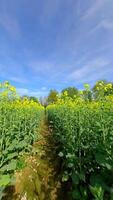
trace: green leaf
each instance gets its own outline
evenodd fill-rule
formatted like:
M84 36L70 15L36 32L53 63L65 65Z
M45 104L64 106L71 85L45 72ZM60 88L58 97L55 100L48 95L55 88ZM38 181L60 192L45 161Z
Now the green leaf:
M26 141L21 141L16 145L16 149L20 149L19 150L24 148L28 145Z
M57 155L59 155L59 157L63 157L65 155L61 152Z
M106 152L98 152L95 154L95 158L98 164L102 166L107 168L108 170L112 170L113 169L113 165L112 167L113 163L110 159L108 160L109 157L108 156Z
M81 198L81 196L79 191L76 187L76 190L73 190L72 193L72 198L76 200L80 200Z
M72 176L72 180L73 184L78 185L80 180L79 177L79 175L75 173L73 173Z
M80 188L80 190L82 197L83 200L87 200L88 198L87 190L86 187L81 185Z
M15 149L18 143L18 140L14 139L10 145L9 146L7 150L12 151Z
M16 169L17 161L15 160L10 160L12 161L8 164L3 166L0 170L1 172L10 171L14 171Z
M80 180L84 181L85 183L85 174L82 170L78 175Z
M20 158L17 162L17 169L21 170L22 169L26 166L25 160L21 158L21 160Z
M64 182L68 181L69 177L68 172L66 170L62 177L62 182Z
M101 186L93 186L95 187L90 186L90 190L91 192L94 196L96 200L103 200L104 194L104 192Z
M0 187L6 186L10 183L11 179L9 175L1 175L0 178Z
M102 175L100 174L92 174L90 178L90 184L93 186L98 185L99 186L103 186L104 188L105 184L104 179Z
M7 160L11 160L13 158L18 156L18 154L19 153L16 152L8 154L6 161Z
M74 164L72 163L68 163L68 167L71 168L73 168Z

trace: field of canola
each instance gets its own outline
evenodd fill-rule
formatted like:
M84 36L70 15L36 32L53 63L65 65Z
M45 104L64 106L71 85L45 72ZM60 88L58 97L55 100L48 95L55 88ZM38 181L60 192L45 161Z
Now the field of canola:
M53 132L52 134L56 141L57 146L57 154L61 161L61 167L60 174L62 182L67 184L68 191L70 199L81 200L113 200L113 95L108 95L97 100L89 100L82 98L82 95L73 99L69 98L66 93L61 97L59 97L58 101L54 104L47 106L47 111L48 123L52 126ZM22 155L27 152L31 151L33 142L38 140L38 132L40 125L40 123L44 116L44 108L39 104L25 98L21 99L16 96L15 89L6 82L1 85L0 102L0 195L5 187L13 182L13 175L15 170L24 167L24 162Z
M1 85L0 102L0 193L2 196L2 192L7 185L12 184L13 180L13 175L15 170L24 167L24 160L22 159L22 155L31 150L33 142L37 139L39 126L44 114L44 108L36 103L25 98L22 100L18 97L17 97L15 92L15 88L9 85L9 83L5 82L5 83Z
M62 181L68 182L70 193L71 199L82 200L87 200L92 199L99 200L103 200L113 199L113 97L112 95L97 101L91 101L93 102L86 101L81 98L75 99L77 100L72 100L67 97L66 96L64 100L60 99L55 105L48 106L48 117L50 122L53 123L54 135L59 146L58 154L61 158L62 162Z

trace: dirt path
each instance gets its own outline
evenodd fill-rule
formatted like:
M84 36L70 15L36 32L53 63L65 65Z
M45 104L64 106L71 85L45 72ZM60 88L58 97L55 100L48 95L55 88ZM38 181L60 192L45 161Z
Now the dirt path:
M56 148L54 138L52 134L51 130L48 126L46 120L44 120L41 126L41 135L42 135L40 140L34 144L33 149L33 153L29 156L26 159L26 163L27 163L25 168L19 172L17 172L16 177L15 191L12 197L11 198L7 198L7 200L11 199L12 200L62 200L64 199L62 195L61 188L60 179L58 175L59 167L59 161L56 157Z

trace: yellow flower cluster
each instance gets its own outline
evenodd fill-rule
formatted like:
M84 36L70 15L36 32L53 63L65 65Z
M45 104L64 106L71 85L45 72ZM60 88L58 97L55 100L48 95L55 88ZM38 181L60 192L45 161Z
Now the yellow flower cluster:
M10 86L8 82L4 82L6 83L0 85L1 90L0 93L0 164L2 168L0 172L0 180L4 178L4 176L11 177L13 173L17 168L17 167L19 160L20 154L24 153L26 151L31 151L31 146L35 140L37 140L40 136L39 132L40 124L43 118L44 114L44 108L40 104L26 98L21 98L17 96L14 95L16 90L13 86ZM5 170L9 168L7 167L12 168L9 170ZM11 175L10 173L11 170Z
M113 87L111 84L107 84L104 88L103 83L100 83L96 90L102 88L102 98L91 99L91 101L86 101L88 100L82 97L83 93L80 93L81 97L77 97L73 99L64 94L64 97L59 98L57 102L47 107L48 111L48 118L50 122L54 125L54 134L57 141L59 145L58 152L59 157L61 157L63 164L63 174L62 181L72 180L73 187L72 188L72 192L81 191L81 186L83 186L83 190L86 191L86 196L82 196L78 199L90 199L89 190L89 185L99 183L104 191L103 182L110 190L112 187L112 180L111 176L113 163L113 114L113 97L112 92L104 96L103 93L104 90L108 91ZM90 86L86 85L86 91L89 92L89 87ZM95 181L97 177L97 182L93 181L91 183L92 176ZM87 185L84 184L87 178ZM111 186L109 181L111 177ZM105 178L109 176L108 180ZM108 190L106 194L108 195ZM93 199L98 199L97 197Z

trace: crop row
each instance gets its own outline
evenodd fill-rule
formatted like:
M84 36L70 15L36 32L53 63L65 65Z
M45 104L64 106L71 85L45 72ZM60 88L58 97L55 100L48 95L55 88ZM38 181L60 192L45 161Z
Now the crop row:
M68 182L70 186L69 191L72 199L81 200L86 200L93 199L98 200L109 199L113 199L113 97L96 102L87 102L82 99L74 100L65 99L60 101L55 104L48 106L48 118L51 123L53 123L54 135L59 145L59 149L58 154L61 158L63 171L62 177L62 181Z
M3 190L5 186L6 186L11 182L14 171L15 170L19 168L23 165L23 161L21 161L21 159L23 152L27 152L31 150L31 146L38 136L38 132L40 124L40 122L43 116L44 110L43 112L43 107L34 102L27 99L23 99L23 100L18 98L14 100L8 100L8 98L7 97L4 101L0 98L0 189Z

